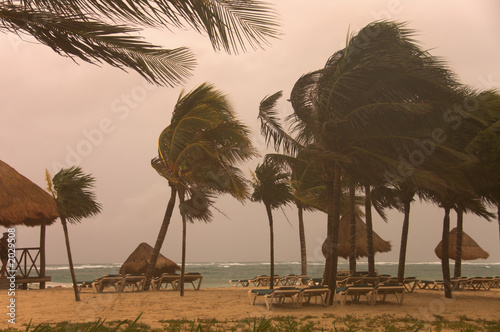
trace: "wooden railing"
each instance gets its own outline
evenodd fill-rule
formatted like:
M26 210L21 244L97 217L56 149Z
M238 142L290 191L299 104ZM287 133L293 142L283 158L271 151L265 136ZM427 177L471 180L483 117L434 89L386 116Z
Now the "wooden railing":
M16 255L16 263L15 268L17 276L28 277L44 277L41 272L42 272L37 263L40 257L40 247L34 247L32 248L16 248L16 253L21 252L21 255Z

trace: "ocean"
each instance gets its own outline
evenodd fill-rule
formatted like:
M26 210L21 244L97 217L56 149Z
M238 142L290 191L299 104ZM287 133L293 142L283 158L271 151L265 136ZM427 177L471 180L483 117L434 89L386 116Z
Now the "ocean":
M262 274L270 274L270 262L204 262L202 263L186 263L186 272L200 272L203 276L202 287L208 288L221 287L231 287L229 279L249 279ZM117 274L122 263L111 263L107 264L75 264L75 272L77 281L89 281L107 274ZM442 280L441 262L408 262L405 269L405 276L417 278L423 280ZM462 276L470 277L479 276L500 276L500 263L474 262L462 262ZM60 286L71 286L71 277L68 265L48 265L46 269L46 275L52 277L52 282L48 283L47 287ZM289 274L301 274L300 262L275 262L275 274L282 276ZM397 277L398 262L376 262L376 268L380 274L389 274ZM308 275L313 278L321 278L324 267L324 262L308 262ZM367 262L357 262L357 271L364 271L368 269ZM338 266L338 270L349 270L348 262L341 260ZM453 274L453 262L449 262L452 276Z

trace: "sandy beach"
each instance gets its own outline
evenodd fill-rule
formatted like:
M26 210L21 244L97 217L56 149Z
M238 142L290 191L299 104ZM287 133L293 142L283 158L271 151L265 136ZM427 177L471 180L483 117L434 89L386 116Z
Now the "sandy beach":
M165 321L177 319L215 319L219 321L241 320L254 317L265 317L292 316L315 322L315 326L333 330L333 323L337 320L336 328L341 327L340 320L348 315L363 319L378 317L384 315L401 318L408 316L428 322L433 321L437 315L453 322L465 317L472 319L498 320L500 316L500 289L494 289L487 291L466 291L454 292L454 299L444 299L441 291L419 290L405 295L403 305L398 305L394 299L388 298L388 302L369 305L365 302L326 307L316 304L305 304L300 308L293 308L290 303L275 306L268 312L263 299L259 298L254 306L249 304L247 288L208 288L197 291L187 289L184 297L180 297L178 291L168 290L149 292L131 292L115 293L109 292L98 294L93 293L91 289L84 289L81 293L81 302L75 302L73 290L66 288L54 288L42 290L17 290L15 295L16 311L16 325L9 324L4 313L0 323L0 328L14 327L22 330L31 320L32 324L64 322L93 322L100 318L110 321L115 321L127 319L133 320L142 312L140 321L154 328L162 328ZM3 290L0 294L2 306L5 311L11 297Z

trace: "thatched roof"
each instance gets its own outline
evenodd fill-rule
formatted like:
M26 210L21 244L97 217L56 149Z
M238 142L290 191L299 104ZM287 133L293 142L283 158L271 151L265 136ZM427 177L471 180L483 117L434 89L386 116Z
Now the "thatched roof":
M153 249L149 244L143 242L137 247L127 259L121 267L119 271L120 274L136 274L145 273L150 260ZM153 276L159 276L163 273L174 273L181 268L174 262L164 256L160 253L157 260Z
M7 227L15 225L38 226L45 222L46 226L52 223L58 218L58 210L55 200L52 196L4 162L0 160L0 224Z
M464 232L462 232L462 260L466 260L485 259L489 257L489 253L485 251L468 235ZM457 228L455 228L450 231L449 236L449 258L455 260L456 256L456 248L457 232ZM442 255L442 242L440 241L435 250L436 255L441 259Z
M350 249L350 229L349 214L345 214L340 220L339 229L339 237L338 256L342 257L346 259L349 257ZM356 216L356 257L368 257L367 242L366 225L359 216ZM391 250L391 246L390 242L384 240L377 234L373 231L374 252L388 252ZM327 240L325 240L322 247L323 255L325 255L326 251Z

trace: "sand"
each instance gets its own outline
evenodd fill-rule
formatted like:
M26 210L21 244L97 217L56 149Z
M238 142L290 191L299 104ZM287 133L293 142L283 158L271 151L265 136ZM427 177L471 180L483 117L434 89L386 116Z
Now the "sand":
M254 307L248 303L248 288L226 288L207 288L196 291L186 288L185 297L180 297L177 291L169 290L142 292L133 292L127 291L120 293L107 292L99 294L93 293L91 289L84 289L81 293L81 302L75 302L73 289L64 288L54 288L42 290L17 290L14 297L9 296L6 290L0 290L0 299L4 313L1 315L0 328L13 327L8 321L7 306L11 298L15 298L16 310L15 327L20 329L32 320L33 324L63 322L91 322L101 318L111 321L128 319L133 320L142 312L141 322L157 328L163 327L161 321L184 318L190 320L198 319L237 320L252 317L270 317L291 315L297 317L313 318L316 325L332 329L332 317L343 317L349 315L361 318L373 317L385 314L401 318L409 315L420 320L431 321L438 315L450 320L458 320L461 315L474 319L500 320L500 289L492 289L488 291L455 291L453 300L442 297L443 291L419 290L405 294L403 305L398 305L394 298L388 298L387 302L370 305L364 302L324 307L317 304L305 304L299 309L293 307L288 303L275 306L268 312L262 298L258 298Z

